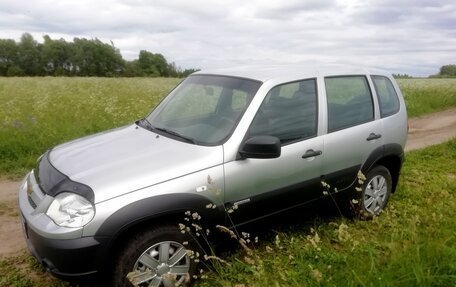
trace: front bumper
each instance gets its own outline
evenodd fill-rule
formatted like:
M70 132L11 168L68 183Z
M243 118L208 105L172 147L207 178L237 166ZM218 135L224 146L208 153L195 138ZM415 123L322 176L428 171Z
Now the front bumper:
M91 278L101 271L107 254L107 247L109 243L109 239L105 237L82 237L82 228L68 228L57 226L45 213L53 197L43 194L36 182L32 171L26 178L22 184L19 191L19 205L22 225L28 248L42 265L57 277L70 281Z

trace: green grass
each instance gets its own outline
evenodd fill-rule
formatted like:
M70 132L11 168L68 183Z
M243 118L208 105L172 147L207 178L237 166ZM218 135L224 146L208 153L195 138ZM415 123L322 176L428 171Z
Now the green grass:
M139 118L144 117L175 84L179 82L179 79L152 78L62 78L47 77L43 78L0 78L0 176L15 178L21 177L34 166L37 157L46 150L57 144L79 137L130 123ZM399 83L403 91L408 108L409 116L416 116L456 106L456 79L400 79Z
M50 276L39 264L32 256L25 253L17 256L4 259L0 259L0 286L3 287L64 287L69 285L64 282Z
M414 117L443 110L452 107L456 106L456 79L396 79L404 96L406 103L409 117Z
M255 247L255 255L246 259L246 254L241 251L231 256L228 261L232 265L218 268L218 272L207 273L208 279L199 280L198 287L219 286L403 286L455 286L456 276L456 139L447 143L407 154L407 158L398 190L392 197L386 211L372 221L351 221L338 217L330 219L314 218L311 223L300 226L292 232L278 232L276 238L267 238Z

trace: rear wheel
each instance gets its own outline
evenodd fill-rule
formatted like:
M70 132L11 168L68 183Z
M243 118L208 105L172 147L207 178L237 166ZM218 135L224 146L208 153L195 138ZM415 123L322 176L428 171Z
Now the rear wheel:
M364 219L369 219L380 214L386 206L392 191L392 180L391 175L388 169L381 165L377 165L369 171L361 188L361 192L357 192L357 196L352 201L352 205L357 216Z
M149 286L153 287L166 286L185 286L190 280L195 273L196 267L196 263L189 256L189 251L195 251L195 245L186 235L181 233L177 226L169 225L155 228L142 232L137 233L127 242L119 254L115 263L113 278L113 286L132 286L129 280L133 280L138 284L135 286Z

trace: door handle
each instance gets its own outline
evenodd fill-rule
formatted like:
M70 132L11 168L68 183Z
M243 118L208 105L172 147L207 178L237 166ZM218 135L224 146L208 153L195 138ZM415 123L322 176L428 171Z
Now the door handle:
M370 133L370 135L365 139L368 141L369 141L381 138L382 135L380 134Z
M322 154L322 151L320 150L314 151L313 149L309 149L309 151L308 149L304 155L302 155L302 157L303 159L313 157L318 156Z

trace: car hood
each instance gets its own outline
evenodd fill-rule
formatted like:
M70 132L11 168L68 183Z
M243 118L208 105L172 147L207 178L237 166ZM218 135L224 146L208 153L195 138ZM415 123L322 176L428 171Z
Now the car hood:
M175 178L211 167L222 164L223 160L223 151L222 146L207 147L183 142L157 134L136 125L131 125L69 142L56 147L49 153L49 160L54 167L74 181L85 184L93 189L95 196L94 202L96 203Z

